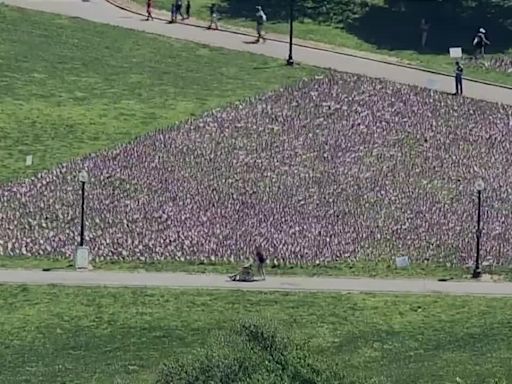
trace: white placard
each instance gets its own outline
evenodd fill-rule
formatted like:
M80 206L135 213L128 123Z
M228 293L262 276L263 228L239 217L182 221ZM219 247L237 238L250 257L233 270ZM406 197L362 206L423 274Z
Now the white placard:
M74 258L75 269L77 270L88 270L89 266L89 248L87 247L80 247L80 246L76 248L75 259Z
M396 260L395 258L397 268L406 268L410 266L410 264L409 257L405 256L403 257L396 257Z
M31 166L33 162L33 157L32 155L28 155L27 157L26 155L26 166Z
M449 51L450 57L455 59L462 58L462 48L460 47L452 47L448 49L450 50Z

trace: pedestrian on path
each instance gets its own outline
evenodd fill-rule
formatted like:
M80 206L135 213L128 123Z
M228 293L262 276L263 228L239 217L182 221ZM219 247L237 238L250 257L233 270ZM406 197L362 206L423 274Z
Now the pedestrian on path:
M186 19L189 19L191 14L191 1L189 0L187 0L185 10Z
M426 48L426 44L427 42L430 25L426 20L424 17L421 21L420 25L421 35L421 46L424 50Z
M480 28L473 41L473 45L475 50L474 54L475 58L479 58L479 56L484 57L485 53L485 46L490 45L490 41L488 39L486 35L486 31L484 28Z
M257 247L256 248L256 252L255 257L257 264L257 271L262 281L266 279L264 268L266 262L266 258L264 255L260 246L259 246Z
M261 41L265 42L266 40L264 36L264 24L266 23L267 19L267 18L261 6L257 6L256 9L257 9L256 18L256 26L257 38L256 42L258 43Z
M178 14L180 16L182 21L185 20L185 17L182 12L183 6L182 0L176 0L176 18Z
M459 61L458 61L454 64L456 64L455 73L455 78L456 90L455 94L458 95L462 95L463 93L463 68Z
M150 21L149 20L153 21L154 19L152 15L152 0L147 0L146 5L147 17L146 21Z
M217 30L219 29L218 24L218 20L217 5L214 3L212 3L209 8L210 12L210 23L207 29L212 29L212 28L214 25L215 29L214 27L213 29Z
M171 8L171 13L169 22L168 22L169 24L172 23L176 22L176 8L175 3L172 3Z

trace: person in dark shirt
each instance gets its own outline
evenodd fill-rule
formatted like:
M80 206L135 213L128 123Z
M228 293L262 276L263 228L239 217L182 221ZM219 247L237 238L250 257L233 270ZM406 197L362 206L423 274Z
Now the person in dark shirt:
M180 16L182 21L185 20L185 17L182 12L183 4L182 5L182 0L176 0L176 15L178 15Z
M185 14L187 19L189 19L191 14L191 4L190 0L187 0L187 1L185 9Z
M212 29L213 25L214 26L216 27L214 29L218 30L218 18L217 7L215 3L212 3L209 8L210 12L210 23L207 29Z
M175 3L172 3L171 8L171 17L168 23L172 23L176 22L176 7Z
M423 18L421 21L420 25L421 35L421 46L424 50L426 47L427 41L430 24Z
M147 0L146 3L147 13L147 17L146 21L152 20L153 21L154 19L152 15L152 0Z
M455 94L458 95L462 95L463 93L463 68L459 61L456 62L455 74L455 78L456 90Z
M266 279L264 268L264 266L266 262L266 258L264 255L260 246L259 245L256 249L255 257L257 264L257 271L263 281L264 280Z

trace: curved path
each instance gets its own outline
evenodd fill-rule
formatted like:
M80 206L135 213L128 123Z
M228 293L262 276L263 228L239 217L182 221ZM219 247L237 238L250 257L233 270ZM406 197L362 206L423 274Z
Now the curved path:
M250 44L251 38L245 37L225 31L211 31L184 24L167 24L159 21L147 22L138 15L123 11L111 5L104 0L92 0L88 1L74 0L0 0L0 1L11 5L66 15L141 31L163 35L171 37L234 50L247 51L272 57L283 59L287 56L288 48L287 43L276 41L269 41L265 44ZM294 49L294 56L297 61L311 65L386 79L397 82L425 87L434 87L440 91L453 92L454 82L452 78L448 76L434 74L424 71L347 55L297 45ZM466 80L465 85L465 94L469 97L512 105L512 88L504 88Z
M211 289L229 289L261 291L343 292L405 293L418 294L436 293L462 295L512 296L512 283L500 283L471 281L459 282L442 282L430 280L398 279L338 278L287 277L269 276L266 281L258 281L250 283L237 283L229 281L226 276L220 275L200 274L194 275L181 273L141 272L82 272L54 271L46 272L35 270L10 270L0 269L0 284L17 284L87 286L148 287L153 287Z

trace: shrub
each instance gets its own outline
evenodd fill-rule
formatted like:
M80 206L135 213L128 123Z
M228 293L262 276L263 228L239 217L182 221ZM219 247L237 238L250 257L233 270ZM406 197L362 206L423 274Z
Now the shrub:
M163 366L156 384L230 384L234 383L247 384L309 384L332 383L347 383L346 379L340 370L334 365L321 362L313 355L309 353L307 343L295 341L284 331L270 322L246 320L237 323L225 332L215 334L207 345L186 356L176 356Z

